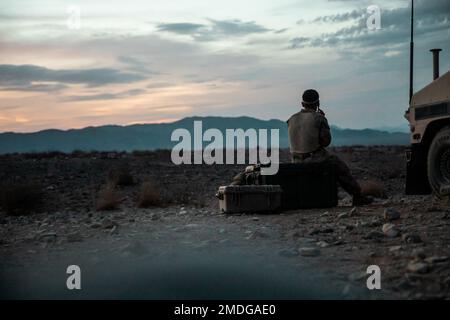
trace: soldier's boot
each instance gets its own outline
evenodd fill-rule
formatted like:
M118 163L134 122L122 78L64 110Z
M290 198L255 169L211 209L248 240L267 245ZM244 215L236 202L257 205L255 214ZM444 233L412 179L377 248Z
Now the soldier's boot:
M337 172L338 179L339 183L343 189L353 196L353 206L359 206L371 204L374 200L372 198L365 196L361 194L361 188L357 181L352 175L346 163L336 156L333 156L333 160L335 161Z

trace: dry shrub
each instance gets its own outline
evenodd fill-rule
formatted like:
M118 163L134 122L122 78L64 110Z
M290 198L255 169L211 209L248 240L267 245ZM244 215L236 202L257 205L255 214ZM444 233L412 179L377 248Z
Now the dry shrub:
M129 171L128 168L122 167L120 168L116 168L109 171L108 176L108 183L112 184L116 186L129 186L134 184L134 180L133 177Z
M96 210L99 211L109 210L113 210L117 209L121 201L120 195L119 195L112 184L107 184L104 188L99 191L98 198L96 204Z
M0 205L7 214L14 215L22 215L31 213L37 210L42 203L43 195L42 189L39 185L35 184L22 184L20 185L14 185L4 186L0 188Z
M158 206L162 205L161 193L160 192L158 187L151 181L146 181L142 184L141 189L138 197L138 201L137 203L139 208L146 208L154 206Z
M366 180L368 181L364 181L360 182L361 190L362 194L367 196L371 196L379 198L387 198L386 192L385 192L383 184L381 182L370 180Z

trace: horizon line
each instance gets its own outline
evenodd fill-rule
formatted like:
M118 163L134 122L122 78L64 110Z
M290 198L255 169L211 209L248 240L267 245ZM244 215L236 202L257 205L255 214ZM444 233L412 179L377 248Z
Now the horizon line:
M82 130L90 128L113 127L122 127L122 128L135 126L152 125L164 125L173 124L180 121L193 118L199 118L203 119L208 118L226 118L230 119L247 118L265 122L273 121L277 121L286 122L282 120L275 118L267 119L267 120L249 116L187 116L183 118L174 119L172 122L167 121L157 122L138 122L126 124L114 124L92 125L87 126L83 127L77 127L64 129L54 128L50 128L27 132L13 131L1 131L0 134L34 134L43 132L48 131L58 131L65 132L78 130ZM330 125L331 128L335 128L343 130L355 130L359 131L366 130L370 130L383 131L391 133L408 133L408 130L402 131L390 131L383 129L383 126L378 127L364 128L346 128L335 125ZM400 124L393 126L386 126L386 128L393 128L401 126Z

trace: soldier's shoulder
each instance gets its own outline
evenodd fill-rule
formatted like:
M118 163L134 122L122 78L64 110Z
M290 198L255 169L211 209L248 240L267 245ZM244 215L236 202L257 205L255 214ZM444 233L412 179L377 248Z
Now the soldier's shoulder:
M301 111L300 111L296 113L291 116L286 122L289 123L290 120L299 116L300 113L301 115Z
M317 120L322 121L327 121L326 117L322 114L318 112L315 112L314 115Z

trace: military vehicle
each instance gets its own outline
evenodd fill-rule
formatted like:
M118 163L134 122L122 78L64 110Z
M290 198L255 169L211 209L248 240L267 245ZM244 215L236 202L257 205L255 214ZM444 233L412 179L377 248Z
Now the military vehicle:
M450 196L450 71L440 76L439 71L439 54L442 49L432 49L433 59L433 81L422 89L413 94L413 56L414 44L413 40L414 8L412 3L411 23L410 66L410 105L404 116L409 121L411 136L411 146L407 151L407 161L406 194L435 194L440 198L446 198Z

